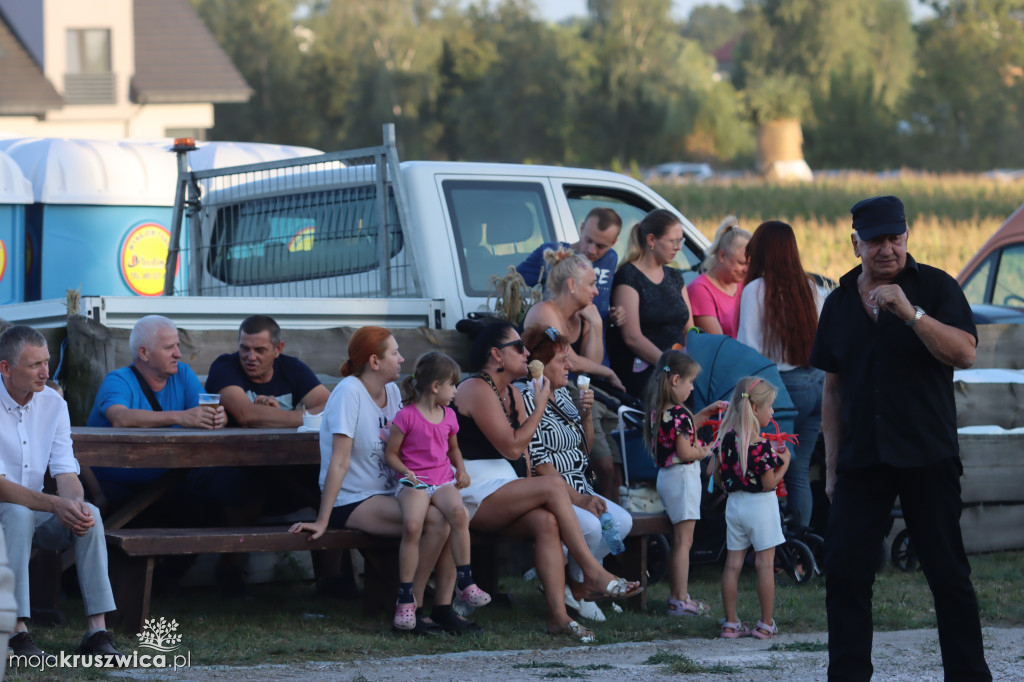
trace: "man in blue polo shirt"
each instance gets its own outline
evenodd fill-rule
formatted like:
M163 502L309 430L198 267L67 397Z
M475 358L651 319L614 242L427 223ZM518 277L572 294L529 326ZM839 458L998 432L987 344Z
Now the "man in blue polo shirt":
M611 208L593 208L585 218L580 228L580 240L573 244L562 242L546 242L536 249L516 268L528 286L533 286L546 281L543 253L548 249L568 248L588 258L591 262L597 276L598 293L593 302L601 316L605 329L610 322L617 324L622 323L622 313L610 307L610 294L618 257L613 247L617 240L622 227L621 217Z
M822 423L826 454L826 493L833 499L826 537L826 604L829 632L829 680L868 681L872 675L872 588L878 550L897 496L934 600L945 680L990 681L992 677L985 661L978 607L960 529L962 464L959 457L952 369L972 366L978 341L971 310L957 281L940 270L917 262L907 253L908 232L903 204L897 197L887 196L863 200L853 207L853 247L862 264L845 275L824 303L809 363L826 372L822 409Z
M239 329L239 351L222 355L211 364L205 388L209 393L219 393L232 425L262 428L285 428L302 426L303 410L318 415L331 395L308 366L295 357L283 354L284 344L279 326L273 318L265 315L253 315L243 321Z

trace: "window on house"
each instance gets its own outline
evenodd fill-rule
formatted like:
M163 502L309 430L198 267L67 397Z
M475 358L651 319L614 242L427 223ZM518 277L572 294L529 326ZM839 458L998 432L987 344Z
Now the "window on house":
M65 90L64 95L67 104L111 104L116 102L116 80L112 70L111 31L105 28L67 29Z
M67 29L67 74L91 74L110 73L112 69L111 62L110 29L89 28L91 29Z

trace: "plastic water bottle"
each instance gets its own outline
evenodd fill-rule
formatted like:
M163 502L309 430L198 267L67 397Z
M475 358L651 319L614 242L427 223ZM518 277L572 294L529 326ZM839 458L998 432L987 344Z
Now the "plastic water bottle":
M625 551L625 547L615 524L613 518L609 512L604 512L600 518L603 536L610 548L613 555L619 555Z

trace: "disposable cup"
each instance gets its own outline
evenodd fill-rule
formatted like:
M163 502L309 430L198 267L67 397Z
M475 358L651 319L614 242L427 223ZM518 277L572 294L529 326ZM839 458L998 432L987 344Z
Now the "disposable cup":
M322 413L312 414L308 412L303 412L303 426L309 429L314 429L319 430L322 419Z
M216 406L220 404L220 395L217 393L199 393L199 405L207 405Z

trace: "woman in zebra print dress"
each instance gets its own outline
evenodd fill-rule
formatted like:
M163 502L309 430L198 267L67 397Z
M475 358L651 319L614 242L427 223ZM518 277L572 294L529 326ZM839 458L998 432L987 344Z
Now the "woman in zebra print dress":
M544 375L552 387L551 398L542 407L543 415L529 446L532 472L538 476L560 476L564 481L585 540L592 555L599 563L611 550L602 533L600 516L606 511L611 515L621 537L627 536L632 527L632 518L629 512L617 504L596 493L587 477L589 444L593 441L592 407L594 402L593 390L580 390L580 407L576 406L567 387L571 368L568 339L552 327L529 327L522 336L532 358L545 363ZM527 416L533 414L536 405L532 380L521 384ZM583 573L578 563L570 556L568 565L571 587L581 581ZM581 613L591 612L598 621L603 619L598 609L580 609ZM583 595L574 593L566 599L580 601Z

